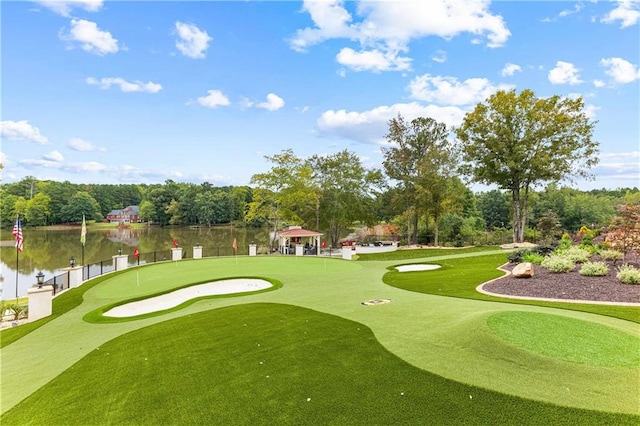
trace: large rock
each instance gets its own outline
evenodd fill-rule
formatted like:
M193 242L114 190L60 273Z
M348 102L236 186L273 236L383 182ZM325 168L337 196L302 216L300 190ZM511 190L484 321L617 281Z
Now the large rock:
M512 271L512 275L517 278L529 278L534 275L534 271L533 264L529 262L523 262L515 266Z

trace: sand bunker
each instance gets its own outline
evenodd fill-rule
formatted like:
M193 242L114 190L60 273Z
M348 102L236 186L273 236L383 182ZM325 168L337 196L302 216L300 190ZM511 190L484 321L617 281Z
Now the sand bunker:
M271 283L265 280L257 279L231 279L229 280L223 280L192 286L158 296L121 305L107 311L102 315L110 317L130 317L169 309L179 305L187 301L198 297L249 292L261 290L272 287Z
M402 265L394 267L400 272L421 271L433 270L441 267L440 265L430 264L411 264L409 265Z

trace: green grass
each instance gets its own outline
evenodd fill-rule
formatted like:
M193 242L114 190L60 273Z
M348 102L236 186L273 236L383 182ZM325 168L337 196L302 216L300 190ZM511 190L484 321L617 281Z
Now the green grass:
M621 423L639 418L586 411L640 414L640 369L632 367L603 367L574 363L525 349L497 336L486 323L489 316L504 312L533 312L566 316L630 334L639 334L637 324L609 317L574 311L513 303L508 299L490 297L475 293L475 285L501 273L494 268L505 261L505 254L462 253L447 249L447 257L420 258L418 262L439 263L450 269L436 281L448 291L429 294L434 288L429 282L443 270L400 274L414 286L413 291L383 284L394 262L351 262L335 259L268 256L190 260L151 265L107 275L61 295L54 313L63 313L2 349L2 413L15 408L1 420L24 418L21 410L28 410L34 419L42 417L44 399L79 401L64 408L75 420L94 411L121 411L121 407L153 407L158 413L137 414L134 420L112 420L118 424L161 423L177 410L185 415L181 423L197 423L213 401L197 402L208 395L192 395L188 388L194 386L203 393L258 401L246 410L263 410L257 405L275 405L272 423L317 422L343 424L376 423L369 412L377 409L367 392L380 394L400 370L412 365L409 377L424 377L443 386L414 388L421 398L408 412L427 422L433 410L437 422L450 415L454 424L466 421L457 402L459 389L486 392L495 412L483 405L477 415L470 413L467 424L483 423L479 415L499 424L536 422L538 410L551 424L553 415L581 424ZM334 411L321 405L321 411L336 416L329 420L314 411L299 413L295 401L281 400L289 389L285 386L267 390L255 389L256 382L241 360L250 354L237 353L234 348L244 347L243 338L225 319L227 315L256 320L258 333L273 341L282 336L283 347L273 346L274 357L289 360L293 373L286 381L302 380L325 391L329 382L336 385L335 398L325 404L339 406ZM201 300L164 314L120 323L90 324L82 319L87 313L128 300L142 298L194 283L243 276L268 277L284 283L280 290L238 297L223 297ZM130 351L117 365L97 376L84 363L96 356L104 363L104 349L112 346ZM284 317L293 319L310 312L323 313L314 323L321 328L307 341L308 330L288 331L280 321ZM373 369L370 388L348 372L364 370L349 360L350 352ZM354 417L344 417L342 398L366 392L362 405L368 410L355 408ZM379 403L391 411L377 422L384 425L405 418L397 399ZM255 412L241 409L224 414L220 421L234 417L245 423L262 423ZM101 392L116 394L107 405L80 394L91 393L99 380L107 382ZM375 333L361 342L342 332L343 321ZM307 351L314 363L293 364L290 354ZM385 306L363 307L361 301L383 297L393 301ZM152 369L144 372L137 354L153 354ZM593 306L593 313L603 314L608 309L624 319L617 307ZM216 375L207 375L192 358L204 359ZM76 373L74 386L52 388ZM235 372L238 380L218 371L218 364ZM189 403L183 397L193 398L193 411L179 411ZM137 368L143 380L152 380L154 387L138 383ZM235 402L222 401L223 409L236 410ZM523 412L517 414L508 408L512 405ZM228 359L220 350L235 354ZM565 309L566 304L546 304ZM278 369L280 375L287 369L285 364ZM324 377L315 377L317 367ZM239 389L251 394L238 396ZM377 358L385 360L381 370ZM225 386L233 382L233 392ZM108 357L122 350L113 349Z
M358 255L358 261L390 261L405 260L432 257L456 255L474 253L478 253L493 250L499 250L499 246L473 246L475 247L455 248L432 248L422 249L400 250L390 252L366 254L362 254ZM508 251L504 250L505 262Z
M570 362L605 367L640 367L640 338L597 324L556 315L528 312L505 312L489 316L487 323L490 329L501 337L518 346L540 354Z
M253 425L258 424L309 425L465 424L469 425L506 424L590 424L637 425L640 417L570 408L518 398L451 381L412 366L382 347L370 329L356 322L298 307L278 304L248 304L204 312L168 321L123 335L93 350L83 359L24 400L0 418L2 425L189 424Z
M77 307L82 303L84 293L106 280L113 278L117 274L121 274L127 271L121 271L98 277L86 283L79 287L68 290L52 300L52 315L33 322L16 327L8 328L0 331L0 348L8 345L31 333L33 331Z
M631 306L598 305L571 303L549 302L534 300L525 300L496 297L490 296L477 292L476 288L479 284L504 275L497 267L505 263L505 257L502 253L493 255L458 258L430 262L428 258L420 259L420 263L433 263L441 265L440 269L418 272L399 272L392 268L383 276L383 281L389 285L411 291L442 296L466 298L475 300L498 301L505 303L520 304L549 307L594 313L640 323L640 308Z

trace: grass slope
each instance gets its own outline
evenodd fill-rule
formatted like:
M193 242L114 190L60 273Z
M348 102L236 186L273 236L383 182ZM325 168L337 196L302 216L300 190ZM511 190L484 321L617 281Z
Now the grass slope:
M399 424L541 424L596 424L637 425L640 417L574 409L522 399L454 382L415 368L382 347L368 328L356 322L298 307L275 304L248 304L194 314L131 332L103 345L19 404L0 418L3 425L172 424L222 424L226 425L281 424L309 425L322 424L350 425Z

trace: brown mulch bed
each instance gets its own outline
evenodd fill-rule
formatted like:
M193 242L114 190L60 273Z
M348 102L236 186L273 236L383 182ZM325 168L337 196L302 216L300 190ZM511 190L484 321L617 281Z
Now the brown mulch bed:
M598 277L587 277L579 274L580 264L570 273L552 273L539 265L534 265L534 276L530 278L518 278L508 275L485 285L483 289L488 292L512 296L595 301L610 302L625 302L640 303L640 285L630 285L621 283L616 277L618 262L615 267L611 261L609 265L609 272L606 276ZM626 263L640 268L640 255L626 258ZM510 263L502 268L511 271L515 265ZM591 261L601 261L597 256L593 256Z

